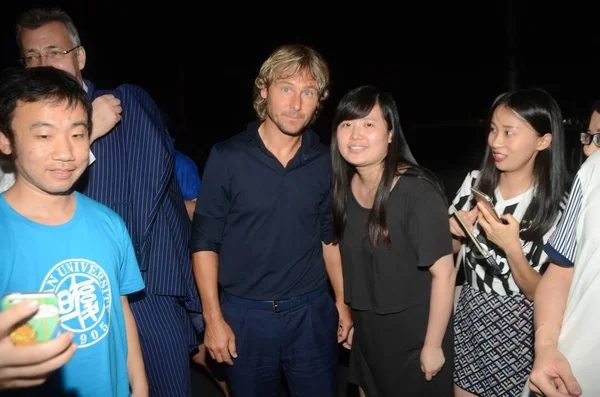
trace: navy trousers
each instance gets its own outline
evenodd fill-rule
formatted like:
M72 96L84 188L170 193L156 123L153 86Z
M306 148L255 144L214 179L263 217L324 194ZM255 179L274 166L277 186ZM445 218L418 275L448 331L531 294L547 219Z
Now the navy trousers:
M336 378L338 345L337 340L337 330L339 319L337 309L325 286L323 288L305 295L281 301L253 301L233 296L225 292L221 293L221 306L224 318L232 329L236 338L236 348L238 356L233 366L227 366L227 378L229 387L233 397L276 397L282 380L280 376L284 375L291 397L335 397L337 382Z

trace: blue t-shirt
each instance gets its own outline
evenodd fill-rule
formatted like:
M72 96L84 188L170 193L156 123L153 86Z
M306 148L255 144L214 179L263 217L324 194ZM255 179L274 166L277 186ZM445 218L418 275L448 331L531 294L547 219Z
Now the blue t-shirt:
M184 200L192 200L197 199L201 185L201 181L198 169L193 159L176 150L175 153L175 169L177 178Z
M71 360L39 388L16 391L18 395L67 395L91 397L120 396L129 396L129 382L126 364L127 360L127 338L121 296L141 290L144 286L129 235L122 219L109 208L76 192L76 208L72 219L64 224L56 226L41 225L19 214L0 196L0 296L15 292L53 292L58 296L60 317L63 328L74 333L74 341L79 347Z

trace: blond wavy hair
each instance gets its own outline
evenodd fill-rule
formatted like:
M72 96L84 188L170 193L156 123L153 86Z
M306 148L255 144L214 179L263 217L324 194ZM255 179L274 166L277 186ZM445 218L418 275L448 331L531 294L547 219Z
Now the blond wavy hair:
M330 75L328 65L322 56L312 48L306 45L300 44L289 44L278 47L261 66L259 73L255 80L254 93L254 109L259 119L264 120L266 115L267 108L266 99L261 96L261 90L268 87L278 78L295 76L299 74L306 74L312 77L316 81L319 101L310 123L316 120L324 102L329 96Z

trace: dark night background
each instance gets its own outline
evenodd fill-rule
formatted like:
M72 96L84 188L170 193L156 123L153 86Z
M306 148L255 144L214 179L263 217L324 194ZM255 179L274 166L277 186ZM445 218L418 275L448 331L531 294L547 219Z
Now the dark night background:
M3 6L1 15L2 67L18 65L13 26L16 13L33 5L59 5L72 15L89 58L83 75L102 87L110 88L126 81L145 87L169 115L178 148L194 158L201 170L211 145L241 130L253 118L252 95L253 81L262 62L277 45L289 42L301 42L312 45L323 54L330 64L332 76L331 96L314 128L329 143L331 115L338 99L350 88L367 83L380 85L393 92L399 107L404 130L418 161L436 171L446 171L450 168L476 165L485 142L484 128L479 125L495 96L511 87L539 86L549 91L561 104L565 117L586 122L589 105L600 94L598 76L600 53L598 42L600 29L589 5L562 2L500 1L489 4L467 5L427 2L387 5L378 3L332 4L332 11L323 11L315 4L305 3L293 8L269 3L243 4L200 4L193 2L173 1L156 3L107 0L103 1L22 1ZM573 126L571 146L576 147L579 126Z
M325 143L329 144L331 116L336 103L346 91L361 84L377 84L392 92L398 104L405 134L418 162L439 174L451 197L468 170L478 165L486 143L486 129L481 123L494 97L512 87L538 86L550 92L562 107L568 134L568 154L574 171L581 159L578 135L587 126L590 104L599 97L600 24L590 3L504 0L460 5L456 2L377 3L373 2L313 3L257 3L158 1L154 7L149 2L115 1L24 1L3 2L0 13L1 67L17 66L18 56L13 27L17 13L33 5L60 5L74 20L87 53L87 65L82 74L101 88L113 88L124 82L136 84L148 90L162 109L169 113L171 133L175 136L178 149L194 158L201 172L211 145L238 133L253 118L252 93L254 79L262 62L278 44L301 42L314 46L330 63L332 78L331 96L315 126Z
M83 74L101 87L110 88L124 82L137 84L147 89L170 117L171 131L180 150L194 158L201 171L211 146L241 130L254 116L252 106L253 81L262 62L277 45L289 42L301 42L312 45L323 54L330 64L332 76L331 95L315 127L325 143L329 143L331 115L337 101L350 88L367 83L380 85L393 92L399 107L405 134L418 161L437 172L446 174L455 170L459 180L467 168L477 166L485 143L485 128L479 124L494 98L509 87L539 86L547 90L559 101L566 118L586 122L591 101L600 96L598 76L600 27L590 5L574 2L497 1L489 4L462 5L430 2L383 4L379 3L331 4L331 11L320 10L326 3L302 3L292 6L266 3L244 4L200 4L195 2L161 1L156 3L107 0L102 2L82 1L22 1L4 5L1 15L2 67L18 65L13 26L17 12L34 5L59 5L72 15L89 58ZM582 126L569 126L569 151L578 152L577 134Z

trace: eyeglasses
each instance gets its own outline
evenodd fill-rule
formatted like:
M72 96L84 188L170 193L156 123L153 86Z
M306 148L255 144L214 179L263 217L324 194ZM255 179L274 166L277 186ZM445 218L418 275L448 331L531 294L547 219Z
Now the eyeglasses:
M595 146L600 147L600 133L592 134L588 132L582 132L580 135L580 140L583 145L588 145L593 142Z
M41 64L42 58L46 58L49 62L57 61L65 57L66 55L82 46L78 45L68 50L61 51L57 50L53 50L45 54L38 55L30 54L21 58L20 57L20 62L25 66L36 66Z

